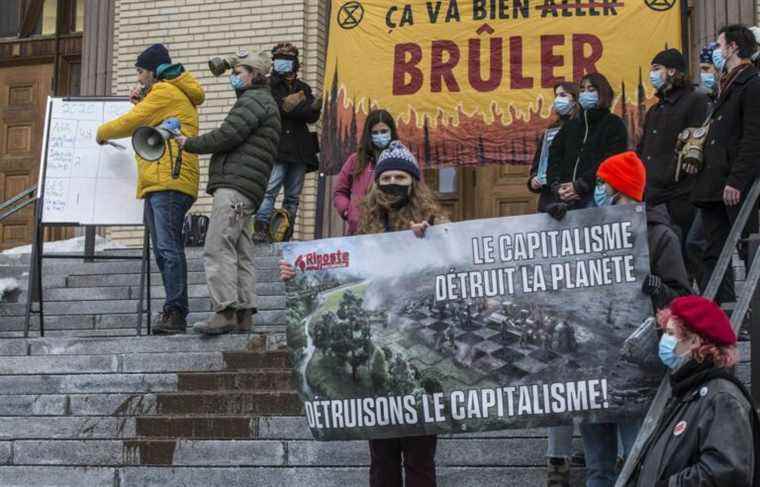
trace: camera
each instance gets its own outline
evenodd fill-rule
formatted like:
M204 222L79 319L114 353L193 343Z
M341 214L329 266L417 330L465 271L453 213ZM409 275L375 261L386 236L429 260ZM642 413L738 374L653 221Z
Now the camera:
M240 60L248 57L249 55L248 51L244 50L239 50L237 54L225 57L214 57L210 58L208 63L209 69L213 75L217 77L223 75L228 70L232 69Z

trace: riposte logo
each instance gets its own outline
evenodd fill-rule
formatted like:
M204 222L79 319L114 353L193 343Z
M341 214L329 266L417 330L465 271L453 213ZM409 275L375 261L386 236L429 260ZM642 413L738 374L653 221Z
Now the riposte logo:
M338 13L338 23L341 28L346 29L352 29L358 26L361 22L364 16L364 8L358 1L352 1L344 4L340 9Z
M308 271L317 271L327 269L344 268L349 266L349 252L339 250L329 253L312 252L298 257L295 262L295 266L303 272Z
M646 5L651 9L657 11L665 11L669 10L675 6L677 0L646 0Z

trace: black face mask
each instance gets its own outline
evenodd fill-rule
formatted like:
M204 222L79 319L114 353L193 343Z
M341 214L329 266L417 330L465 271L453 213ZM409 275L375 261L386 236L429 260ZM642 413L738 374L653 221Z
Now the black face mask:
M396 201L391 205L395 210L403 207L408 203L411 186L394 184L379 185L379 189L388 196L392 196Z

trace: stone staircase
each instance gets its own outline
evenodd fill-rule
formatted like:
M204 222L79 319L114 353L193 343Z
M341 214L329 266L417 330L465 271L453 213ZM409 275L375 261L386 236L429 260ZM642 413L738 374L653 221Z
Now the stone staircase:
M0 458L0 487L74 486L79 487L268 486L350 487L367 485L368 452L365 442L313 442L293 388L284 345L285 298L283 285L277 281L275 249L260 246L257 258L260 304L255 334L206 338L194 335L167 337L135 336L138 276L136 262L118 261L93 263L48 261L45 269L46 337L21 338L26 291L10 295L19 302L0 304ZM477 487L492 486L537 487L543 485L545 434L541 429L441 437L438 450L439 484L444 487ZM210 310L199 251L189 251L192 320L206 317ZM0 277L24 278L28 257L0 257ZM738 372L748 382L748 345L742 344L744 361ZM162 290L155 286L153 308L158 310ZM582 472L575 471L575 485L581 485Z

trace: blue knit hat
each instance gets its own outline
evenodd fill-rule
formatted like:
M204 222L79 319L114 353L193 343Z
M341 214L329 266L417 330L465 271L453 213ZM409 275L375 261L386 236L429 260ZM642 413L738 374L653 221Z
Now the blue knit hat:
M135 66L156 73L158 66L165 64L172 64L171 58L167 49L163 44L154 44L141 53L138 57Z
M382 173L393 170L399 170L408 173L418 181L420 180L420 171L418 163L413 154L399 141L392 141L388 147L379 156L375 168L375 180L377 181Z
M701 50L700 57L700 64L709 64L713 65L713 51L718 47L718 43L714 42L711 42Z

